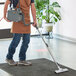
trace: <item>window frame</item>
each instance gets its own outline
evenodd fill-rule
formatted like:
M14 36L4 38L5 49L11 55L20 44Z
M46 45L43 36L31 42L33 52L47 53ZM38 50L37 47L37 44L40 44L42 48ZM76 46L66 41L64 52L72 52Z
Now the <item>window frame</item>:
M8 29L7 28L5 29L0 29L0 39L6 38L10 38L14 35L11 33L10 34L10 29L12 28ZM4 5L6 3L4 2L0 2L0 5Z

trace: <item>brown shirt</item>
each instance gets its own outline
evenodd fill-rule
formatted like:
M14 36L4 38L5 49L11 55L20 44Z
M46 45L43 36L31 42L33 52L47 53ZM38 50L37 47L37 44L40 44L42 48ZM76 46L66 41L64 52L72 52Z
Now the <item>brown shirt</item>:
M11 29L11 33L23 33L21 34L26 33L30 33L31 31L30 27L31 29L30 25L26 26L24 25L22 21L18 22L13 22L12 28ZM30 6L31 0L20 0L20 6L21 9L24 14L25 18L26 25L27 24L31 23L30 22L30 16L29 12L30 10ZM19 5L17 5L17 9L19 6Z

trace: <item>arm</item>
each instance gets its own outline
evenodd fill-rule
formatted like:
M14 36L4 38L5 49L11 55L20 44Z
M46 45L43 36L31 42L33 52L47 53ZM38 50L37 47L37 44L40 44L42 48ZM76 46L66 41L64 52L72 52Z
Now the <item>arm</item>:
M8 0L5 2L4 11L4 19L8 22L10 22L6 17L7 10L8 8L9 3L10 5L10 0Z
M36 9L34 3L31 3L31 10L33 18L34 23L33 26L35 27L37 25L36 18Z

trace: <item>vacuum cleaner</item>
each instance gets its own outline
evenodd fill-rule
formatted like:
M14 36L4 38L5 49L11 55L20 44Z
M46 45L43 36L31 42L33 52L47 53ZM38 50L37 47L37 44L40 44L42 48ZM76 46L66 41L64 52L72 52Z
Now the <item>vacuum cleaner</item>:
M66 68L61 68L57 62L56 61L52 53L49 48L49 46L45 41L42 35L37 26L36 27L36 28L38 31L41 37L47 48L49 53L54 61L54 62L56 65L58 69L59 70L55 70L55 73L60 73L68 71L70 71Z

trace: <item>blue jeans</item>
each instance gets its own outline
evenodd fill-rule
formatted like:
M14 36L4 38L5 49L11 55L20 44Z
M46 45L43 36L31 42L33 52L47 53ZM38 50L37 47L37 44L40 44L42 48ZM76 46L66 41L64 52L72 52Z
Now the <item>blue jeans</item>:
M30 41L30 34L19 34L15 33L14 35L13 33L13 39L8 49L8 53L6 57L8 59L13 59L13 56L16 50L16 48L18 45L20 41L20 40L22 36L22 43L19 54L19 60L22 60L20 61L25 60L26 60L26 53L28 46L28 45Z

